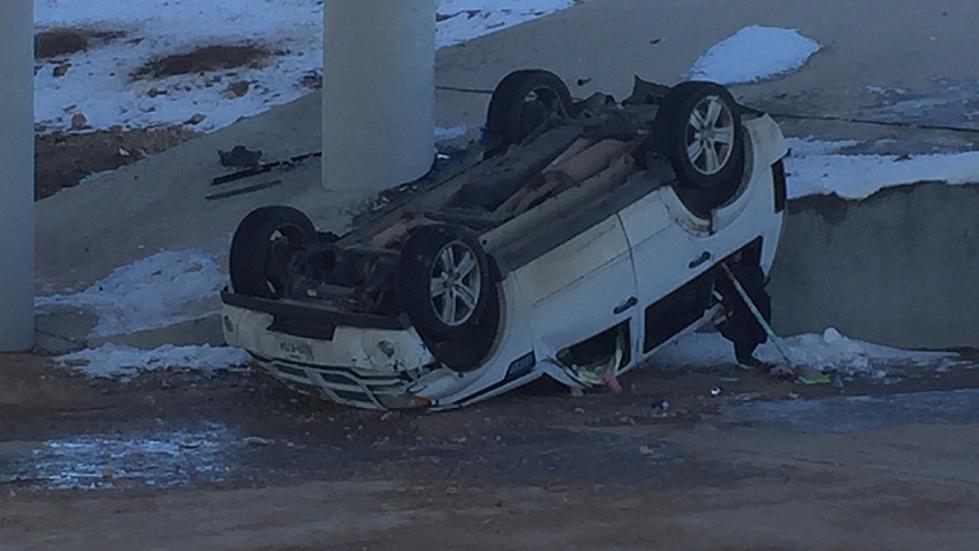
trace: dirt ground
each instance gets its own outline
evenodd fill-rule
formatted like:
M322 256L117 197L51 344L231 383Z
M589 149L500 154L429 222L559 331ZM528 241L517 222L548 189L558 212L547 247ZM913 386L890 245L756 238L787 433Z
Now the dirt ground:
M208 378L184 373L146 374L127 384L87 380L34 357L0 355L0 541L4 549L122 549L137 541L145 549L419 549L432 547L482 549L970 549L979 533L979 472L972 458L979 452L979 393L974 358L945 373L917 369L890 384L856 381L843 390L786 383L733 367L665 372L650 366L627 377L623 395L599 393L576 397L553 385L540 385L458 412L385 414L345 409L292 393L259 372L244 371ZM665 413L651 406L665 396L673 406ZM720 398L709 397L711 387L723 387Z
M116 169L176 146L197 136L196 132L182 126L140 129L123 129L119 128L78 133L62 133L38 134L35 139L36 157L36 200L42 200L64 189L76 186L86 177L97 173Z

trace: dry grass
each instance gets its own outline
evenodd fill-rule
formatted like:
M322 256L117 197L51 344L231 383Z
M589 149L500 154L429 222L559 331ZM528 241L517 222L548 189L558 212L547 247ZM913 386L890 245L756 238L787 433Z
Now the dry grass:
M239 45L235 46L219 45L200 47L189 53L167 56L150 61L134 71L132 75L134 79L147 78L160 78L178 75L201 73L224 69L230 69L240 67L260 67L273 53L266 48L253 45Z
M78 134L65 134L59 133L36 136L36 199L40 200L55 194L60 190L78 185L81 180L91 174L119 168L142 159L149 155L164 151L199 135L181 126L124 130L119 128Z
M41 31L35 34L35 58L40 59L48 59L67 55L88 50L93 45L119 39L125 37L127 33L120 31L111 31L71 28L54 28Z

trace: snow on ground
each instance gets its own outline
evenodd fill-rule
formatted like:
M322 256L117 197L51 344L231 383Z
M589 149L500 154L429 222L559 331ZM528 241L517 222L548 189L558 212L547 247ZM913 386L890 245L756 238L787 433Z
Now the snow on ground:
M441 0L438 7L439 21L437 32L437 43L441 47L463 43L476 37L521 24L570 7L575 0Z
M125 0L35 0L35 18L37 29L72 28L87 32L124 33L121 37L91 40L89 50L39 62L36 74L36 120L48 131L69 130L76 115L83 114L89 128L103 129L118 125L125 128L181 124L200 114L206 117L193 127L201 131L212 131L306 95L322 70L322 0ZM439 4L438 45L446 47L507 28L570 6L574 0L441 0ZM272 52L269 57L246 66L158 78L133 76L139 67L161 57L188 53L201 46L256 46ZM249 82L247 91L240 97L228 90L231 83ZM56 77L55 68L67 64L65 75Z
M163 327L200 317L186 312L188 305L213 297L227 280L213 257L199 250L189 249L181 251L165 251L117 269L108 276L79 293L37 297L34 303L42 312L65 307L87 310L97 315L100 320L91 333L91 337L107 337Z
M186 346L180 347L168 345L152 350L143 350L109 343L95 349L89 349L59 357L56 361L61 365L81 372L90 377L115 379L124 382L130 380L143 372L170 369L185 369L208 373L240 367L248 363L250 356L244 351L236 348L203 346Z
M866 199L883 188L929 181L943 182L955 185L979 182L979 152L949 153L903 156L842 154L842 150L855 146L858 142L848 141L830 142L804 138L787 140L792 153L786 160L789 197L796 198L813 195L836 195L845 199Z
M954 354L900 350L847 338L831 327L821 335L810 334L791 337L784 339L788 354L794 363L825 371L834 370L846 375L865 375L880 377L886 375L888 366L897 364L904 365L929 365L958 357ZM736 364L733 345L718 333L694 333L668 345L654 356L652 363L659 366L679 368L700 367L712 367L722 364ZM786 363L775 345L769 342L758 349L755 356L767 363L778 365Z
M710 48L692 67L688 75L691 80L706 80L728 85L761 81L799 69L813 55L821 49L821 44L800 34L796 30L761 26L748 26Z

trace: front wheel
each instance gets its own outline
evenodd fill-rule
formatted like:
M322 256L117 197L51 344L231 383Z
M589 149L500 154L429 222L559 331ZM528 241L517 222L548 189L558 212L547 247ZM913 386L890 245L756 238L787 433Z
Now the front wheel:
M440 360L451 368L460 371L474 369L489 350L494 339L498 318L497 289L489 268L489 260L476 237L466 229L452 225L432 225L418 228L412 231L403 247L397 289L397 293L402 307L419 333Z

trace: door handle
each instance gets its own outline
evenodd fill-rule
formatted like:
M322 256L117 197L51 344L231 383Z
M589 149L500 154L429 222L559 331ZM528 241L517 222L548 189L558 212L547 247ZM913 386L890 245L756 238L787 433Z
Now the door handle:
M698 257L690 262L688 266L691 269L695 269L701 266L706 263L712 259L712 253L708 252L704 252Z
M613 311L614 315L618 315L622 314L630 309L634 307L638 304L638 299L635 297L630 297L628 300L616 307Z

